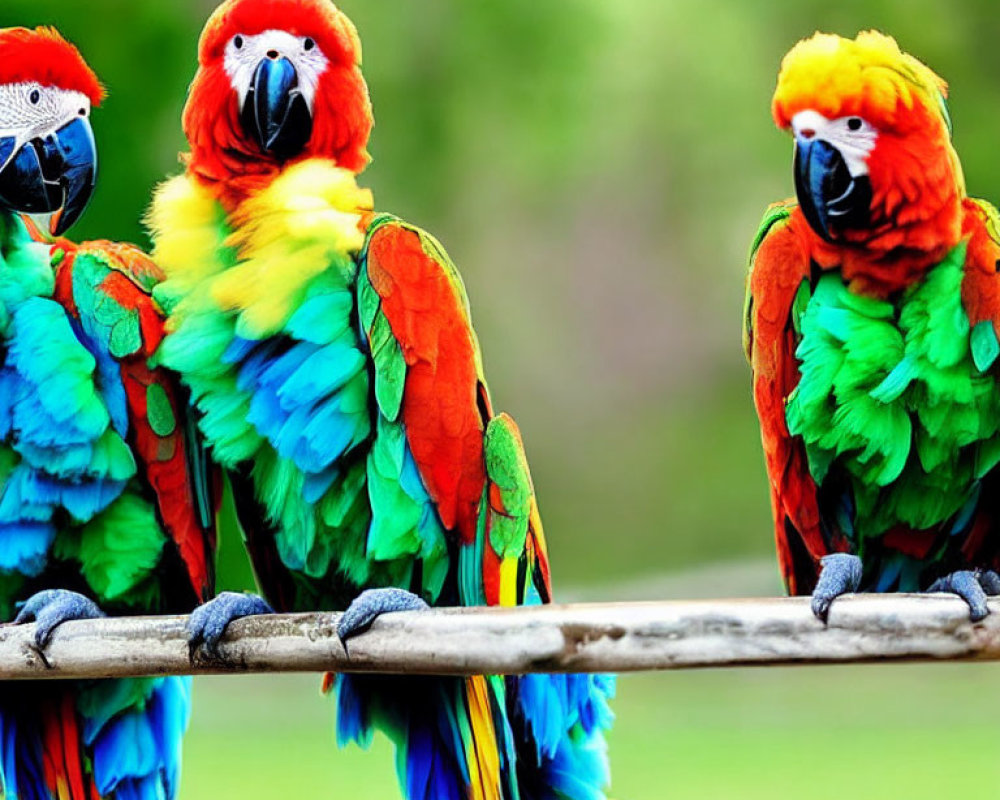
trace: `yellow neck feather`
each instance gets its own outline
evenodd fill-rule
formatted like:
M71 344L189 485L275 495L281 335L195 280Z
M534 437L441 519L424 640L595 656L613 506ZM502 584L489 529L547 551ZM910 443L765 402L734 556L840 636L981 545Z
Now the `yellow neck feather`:
M356 268L353 257L363 246L362 214L373 206L370 191L358 187L353 173L316 158L291 166L265 189L244 201L228 219L210 191L195 179L185 175L169 180L157 190L148 220L155 241L154 258L166 275L165 293L178 299L172 310L175 316L212 308L239 316L241 332L259 339L276 333L295 310L310 282L320 274L332 271L344 286L353 281Z

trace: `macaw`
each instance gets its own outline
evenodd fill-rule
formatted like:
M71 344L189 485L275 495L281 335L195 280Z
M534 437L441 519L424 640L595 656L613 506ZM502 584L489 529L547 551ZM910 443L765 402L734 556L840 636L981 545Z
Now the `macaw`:
M771 110L778 126L794 135L796 200L771 206L753 243L745 319L745 337L770 484L780 568L791 593L812 593L812 610L825 621L833 598L850 591L945 591L964 598L974 621L988 614L986 597L998 593L998 486L1000 454L1000 388L997 377L1000 313L1000 242L997 211L986 202L967 197L960 162L952 143L945 82L886 35L869 30L850 40L820 33L796 45L783 60Z
M105 92L77 49L52 28L0 30L0 554L0 616L17 624L35 621L34 643L42 654L56 626L67 620L118 614L186 613L211 596L213 579L213 482L206 458L196 441L184 391L172 376L148 363L163 336L163 319L149 292L159 275L151 261L133 246L102 241L74 244L61 236L85 210L96 180L97 156L89 115ZM160 800L177 796L181 742L190 712L190 678L165 678L64 682L19 682L0 684L0 793L11 800L93 800L97 797ZM48 234L39 227L48 216Z
M155 294L168 313L167 334L157 357L188 385L214 459L229 472L251 559L268 603L226 593L192 616L191 643L213 649L229 620L248 613L340 609L351 604L339 631L346 640L383 612L438 605L510 605L548 603L552 597L544 535L518 429L511 418L493 411L462 279L440 244L427 233L391 215L374 211L372 196L355 182L369 160L366 148L373 122L356 29L328 0L227 0L211 16L200 39L199 62L182 120L190 147L185 172L158 189L149 216L157 261L167 276ZM378 728L395 741L401 786L407 798L601 798L608 776L603 730L611 724L609 676L539 676L502 678L328 678L338 697L338 739L366 744Z

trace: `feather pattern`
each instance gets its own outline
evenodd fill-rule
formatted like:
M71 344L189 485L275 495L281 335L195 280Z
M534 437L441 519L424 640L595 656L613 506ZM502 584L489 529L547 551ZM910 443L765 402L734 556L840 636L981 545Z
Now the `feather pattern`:
M0 213L0 550L0 613L10 620L16 603L47 587L83 592L109 612L160 613L188 611L212 592L214 487L210 472L188 469L197 449L188 426L180 387L167 374L146 363L162 337L162 316L148 293L157 271L137 249L110 243L37 242L21 219ZM108 796L154 800L175 796L179 775L180 740L189 714L190 679L163 679L77 682L56 688L51 684L23 684L0 693L0 775L5 797L84 800Z
M276 179L226 215L208 187L188 175L171 180L158 191L150 216L158 262L168 277L154 292L169 314L168 332L157 359L181 373L202 415L202 429L220 462L232 469L259 576L268 597L283 610L341 607L366 587L399 586L420 594L433 605L549 602L551 591L545 544L520 435L510 417L493 415L464 289L453 264L433 237L391 216L371 213L371 195L357 188L353 174L321 159L307 159L284 169ZM367 744L376 728L396 742L401 783L408 798L599 798L608 779L602 731L611 723L606 704L614 686L610 679L545 677L523 692L519 682L488 676L469 680L333 677L339 704L338 740ZM251 518L259 510L267 523L263 529ZM560 771L573 768L580 786Z
M1000 246L985 224L991 212L981 201L964 201L964 237L923 278L891 298L856 292L836 268L809 274L807 260L799 261L796 292L787 291L784 312L777 306L774 277L784 252L803 252L796 241L804 221L795 207L767 233L754 257L751 278L752 356L766 451L784 453L785 462L768 459L775 494L779 536L809 542L807 555L782 565L790 585L806 591L815 579L816 560L826 552L847 548L862 555L866 566L863 585L879 591L924 589L938 576L957 569L994 565L997 547L985 533L996 513L991 499L1000 452L1000 390L993 367L998 349L994 321L998 307L996 263ZM775 408L760 401L762 384L767 384L766 358L779 349L790 362L793 380L783 386L783 404ZM807 525L791 520L800 496L816 506L817 516ZM770 446L769 430L785 430Z

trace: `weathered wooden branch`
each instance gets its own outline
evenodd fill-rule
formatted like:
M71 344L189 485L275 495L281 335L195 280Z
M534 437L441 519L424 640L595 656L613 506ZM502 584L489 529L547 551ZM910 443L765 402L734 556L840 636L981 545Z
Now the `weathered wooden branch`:
M348 656L335 634L337 614L279 615L244 619L233 623L220 649L223 659L189 658L183 617L121 618L67 623L57 630L43 656L32 645L33 625L0 627L0 679L124 677L142 675L338 671L427 674L558 672L615 672L754 665L811 664L895 660L1000 660L1000 603L993 603L993 613L983 623L971 624L965 603L951 596L868 595L842 598L835 603L827 627L811 616L807 598L577 605L511 609L449 609L384 616L366 633L351 641Z

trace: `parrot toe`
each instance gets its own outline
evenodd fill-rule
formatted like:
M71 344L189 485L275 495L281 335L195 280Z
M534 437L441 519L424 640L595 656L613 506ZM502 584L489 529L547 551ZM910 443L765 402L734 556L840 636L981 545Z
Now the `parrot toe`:
M992 570L983 570L978 573L978 581L988 597L996 596L1000 595L1000 574Z
M964 570L955 572L938 579L928 588L928 592L940 592L956 594L968 604L970 611L970 620L974 622L982 621L989 613L987 602L988 596L995 596L1000 594L1000 577L993 570L981 571Z
M416 595L399 588L387 588L383 589L370 589L363 592L355 599L341 617L337 629L337 634L345 648L348 640L368 629L378 617L384 614L406 611L426 610L430 608L426 602Z
M820 576L812 596L811 608L815 616L826 624L830 607L834 599L844 594L857 591L861 582L863 570L861 559L855 555L842 553L825 556L821 561L822 567Z
M47 646L56 628L63 623L68 621L100 618L106 616L93 601L79 593L63 590L44 590L35 594L22 604L12 624L19 625L34 621L36 625L34 636L34 643L40 651Z
M271 606L258 595L230 592L223 592L212 600L200 606L190 614L186 627L190 656L192 663L199 648L212 659L220 659L219 644L229 624L235 620L243 617L275 613Z

